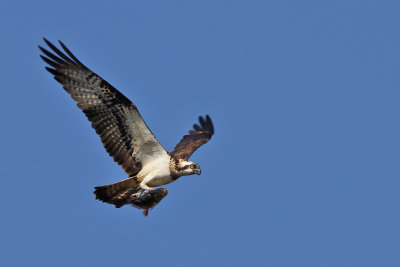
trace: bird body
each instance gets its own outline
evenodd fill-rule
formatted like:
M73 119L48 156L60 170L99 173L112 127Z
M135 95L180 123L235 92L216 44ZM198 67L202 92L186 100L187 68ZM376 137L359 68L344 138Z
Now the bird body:
M165 185L170 183L175 180L172 179L170 166L171 164L171 158L168 154L161 157L156 158L144 165L138 175L139 180L141 180L143 185L151 187L155 187Z
M53 52L39 46L44 55L40 57L51 67L45 67L63 87L77 103L78 107L82 110L99 136L107 152L124 170L129 178L113 184L95 187L95 194L97 199L120 207L126 204L132 203L134 197L140 197L145 190L151 190L156 187L168 184L183 176L202 173L199 165L188 160L192 153L209 140L214 133L214 126L209 116L199 118L199 125L193 124L194 130L189 131L176 146L173 151L167 152L149 129L135 105L119 91L79 61L61 41L60 44L65 53L44 38L44 40ZM146 201L153 204L158 202L149 200L151 195L147 195ZM167 194L159 194L159 201Z

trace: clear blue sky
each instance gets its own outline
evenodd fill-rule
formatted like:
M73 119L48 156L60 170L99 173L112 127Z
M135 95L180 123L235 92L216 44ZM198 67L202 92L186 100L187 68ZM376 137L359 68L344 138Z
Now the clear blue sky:
M6 1L0 7L1 51L0 71L1 75L1 175L0 266L317 266L400 266L400 193L400 3L396 1L294 1L62 1ZM169 194L146 218L134 207L117 208L94 200L93 186L108 184L126 178L122 170L105 152L98 137L83 114L44 68L37 45L43 45L42 36L54 42L59 39L66 43L81 61L120 90L136 104L153 132L168 150L172 149L201 114L211 114L217 131L212 140L191 157L202 167L202 175L185 177L168 186Z

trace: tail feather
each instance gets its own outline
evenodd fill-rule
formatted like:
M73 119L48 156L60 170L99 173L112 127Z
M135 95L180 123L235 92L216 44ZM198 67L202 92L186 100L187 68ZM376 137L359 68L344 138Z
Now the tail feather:
M95 187L94 193L97 199L104 202L115 205L116 208L120 208L127 203L126 200L129 195L137 192L139 188L139 184L136 176L134 176L119 182L108 185Z

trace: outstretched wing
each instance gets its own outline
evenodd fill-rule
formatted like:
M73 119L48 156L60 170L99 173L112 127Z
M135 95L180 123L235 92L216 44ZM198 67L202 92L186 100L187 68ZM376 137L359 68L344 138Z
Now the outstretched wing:
M207 114L204 120L204 118L200 116L199 119L200 126L196 124L193 125L194 130L190 130L188 135L185 135L170 154L172 157L179 159L188 160L191 155L201 146L209 141L214 133L214 127L210 118Z
M51 52L39 46L44 55L40 55L44 61L51 66L46 68L71 96L77 102L77 106L83 111L100 137L105 148L108 153L125 171L130 176L136 175L141 169L147 158L153 157L156 154L165 154L167 153L154 136L145 123L135 105L119 91L85 66L77 59L61 41L59 42L65 53L61 51L50 42L45 39L44 40L52 51Z

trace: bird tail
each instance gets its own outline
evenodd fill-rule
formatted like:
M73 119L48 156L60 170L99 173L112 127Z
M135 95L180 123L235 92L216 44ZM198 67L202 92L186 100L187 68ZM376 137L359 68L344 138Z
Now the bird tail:
M115 205L116 208L120 208L125 204L127 204L127 197L134 193L138 191L139 187L139 183L136 176L133 176L122 181L115 183L107 185L95 187L94 195L96 195L96 199L100 200L100 201Z

